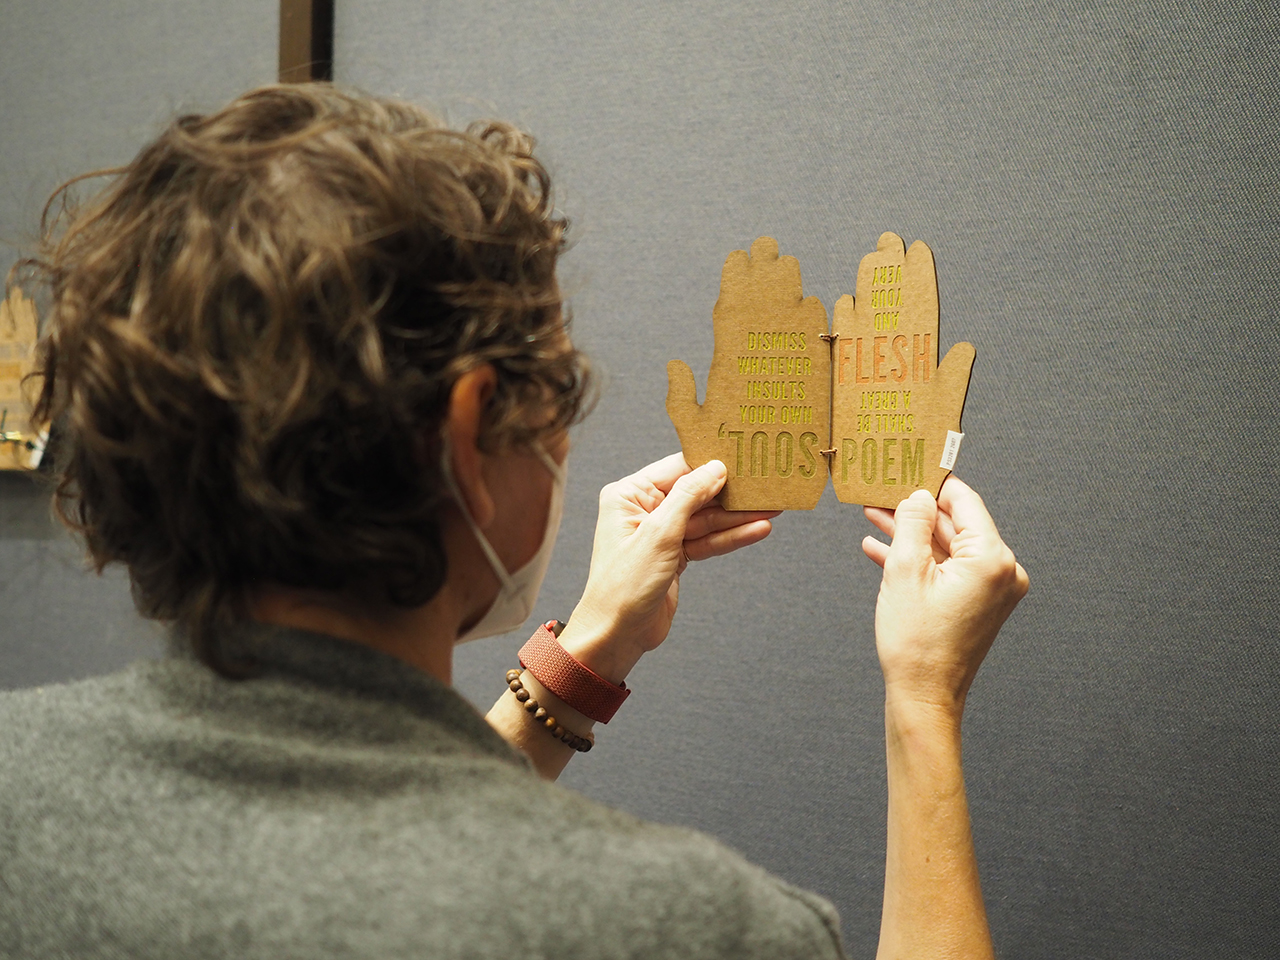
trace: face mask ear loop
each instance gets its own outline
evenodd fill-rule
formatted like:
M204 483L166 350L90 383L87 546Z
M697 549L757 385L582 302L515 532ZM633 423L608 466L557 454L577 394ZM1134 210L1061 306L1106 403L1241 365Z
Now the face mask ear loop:
M535 453L557 482L562 485L567 484L567 472L564 466L555 462L554 458L549 454L541 443L535 441L532 446Z
M502 563L496 552L475 521L468 508L454 477L451 461L451 447L447 434L443 434L441 464L443 477L446 486L462 514L497 577L504 592L512 592L515 588L511 576Z

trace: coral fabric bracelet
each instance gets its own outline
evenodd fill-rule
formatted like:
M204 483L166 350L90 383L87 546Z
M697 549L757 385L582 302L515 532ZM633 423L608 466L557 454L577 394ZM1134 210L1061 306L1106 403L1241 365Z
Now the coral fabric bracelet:
M518 656L521 663L544 687L573 709L595 721L608 723L631 692L625 685L615 685L604 679L576 660L561 647L548 625L542 625L521 649Z

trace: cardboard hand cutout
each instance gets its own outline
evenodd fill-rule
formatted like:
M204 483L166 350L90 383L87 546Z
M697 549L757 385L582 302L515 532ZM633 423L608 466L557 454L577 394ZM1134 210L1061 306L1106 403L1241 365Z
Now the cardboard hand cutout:
M667 410L681 440L686 460L694 467L718 458L725 463L730 477L718 500L730 510L812 509L820 499L829 469L822 452L828 441L831 379L826 310L816 297L803 298L799 263L794 257L779 257L776 240L762 237L753 243L751 253L736 251L727 258L722 271L720 294L713 311L714 348L705 401L698 404L694 375L682 360L669 361Z
M975 353L971 344L956 344L938 364L938 297L933 254L920 240L907 251L901 238L887 231L859 266L855 297L844 296L837 302L830 335L823 306L815 297L803 298L798 261L778 255L776 240L760 238L746 251L730 253L723 268L720 295L713 312L715 346L705 402L698 404L693 373L681 360L669 362L667 408L691 467L720 458L729 473L719 501L730 510L811 509L818 503L829 472L840 501L892 508L918 487L938 494L959 449L961 415Z
M907 251L900 236L887 232L880 237L876 252L863 257L857 275L856 298L845 295L835 305L833 323L832 483L841 502L893 507L915 489L926 488L937 497L959 444L961 415L976 351L970 343L957 343L939 365L939 311L935 265L931 249L918 239ZM947 458L949 439L953 447Z

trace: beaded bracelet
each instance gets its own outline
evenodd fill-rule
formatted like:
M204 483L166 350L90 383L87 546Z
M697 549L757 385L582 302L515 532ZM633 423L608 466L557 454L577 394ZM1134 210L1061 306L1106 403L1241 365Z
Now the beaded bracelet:
M593 735L581 736L563 727L537 701L524 686L521 679L522 671L518 669L512 669L505 673L509 688L524 708L528 712L557 739L579 752L589 752L594 744Z

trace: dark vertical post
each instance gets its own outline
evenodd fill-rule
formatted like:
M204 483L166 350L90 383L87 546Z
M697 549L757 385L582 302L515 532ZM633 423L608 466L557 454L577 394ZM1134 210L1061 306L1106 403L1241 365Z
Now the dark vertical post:
M279 79L282 83L332 80L334 16L334 0L280 0Z

